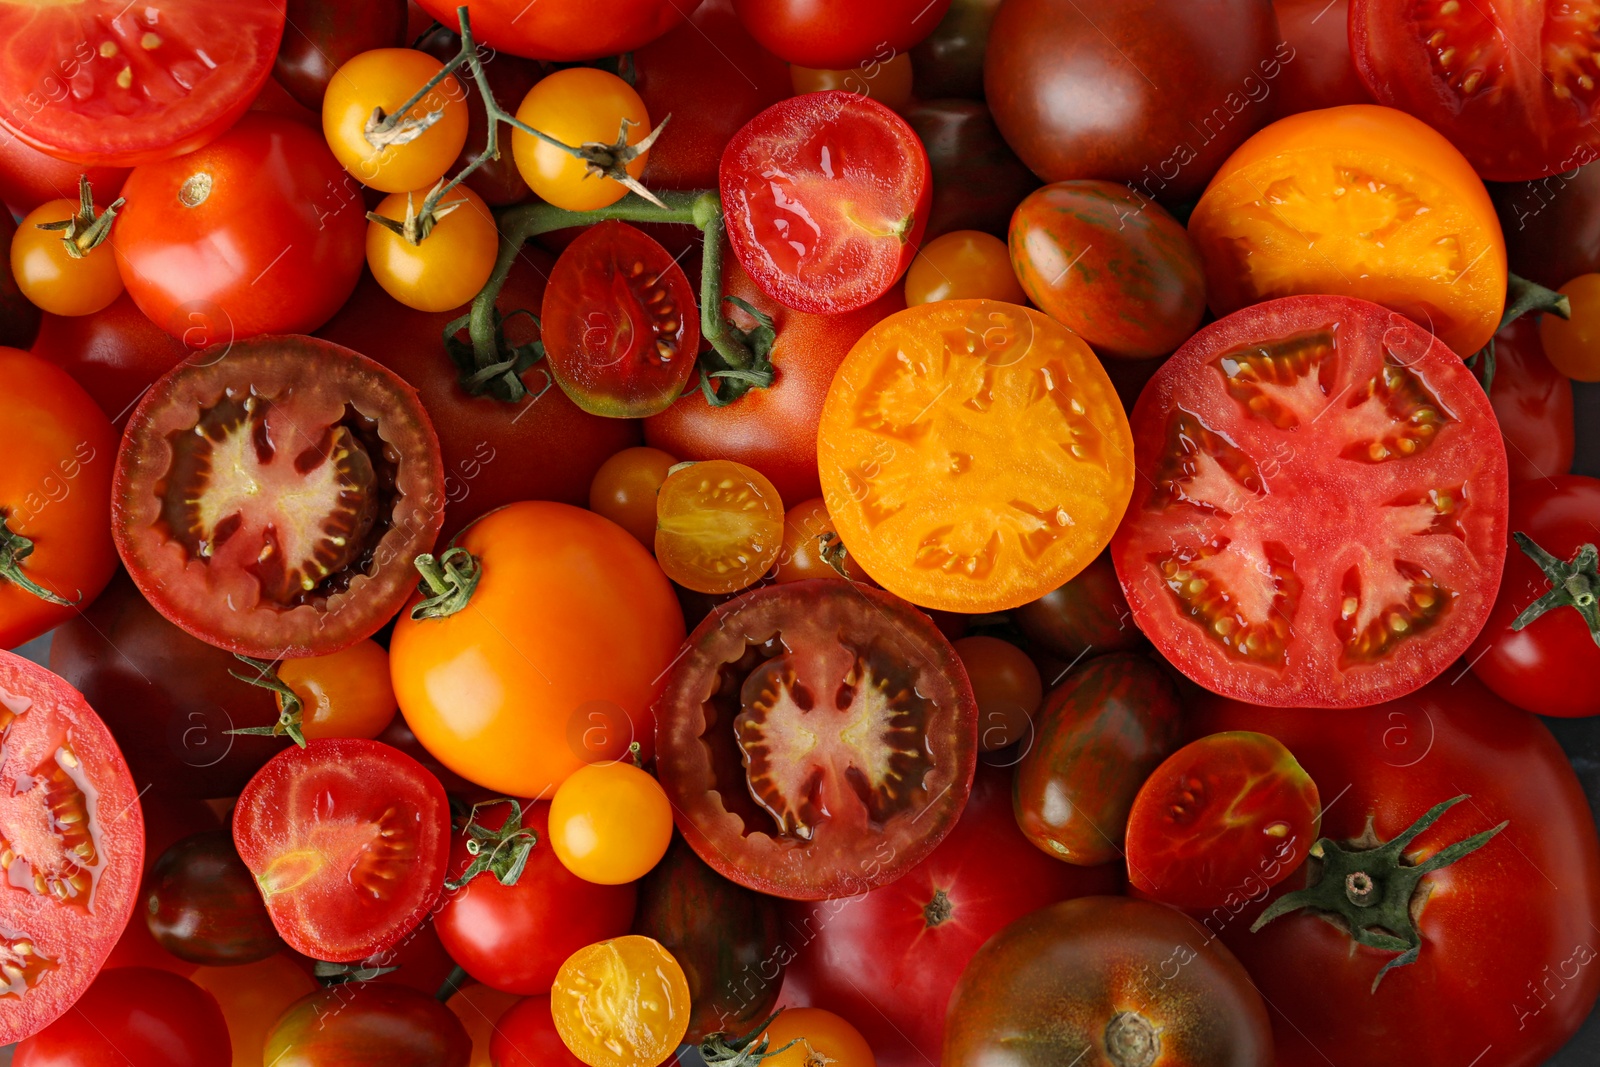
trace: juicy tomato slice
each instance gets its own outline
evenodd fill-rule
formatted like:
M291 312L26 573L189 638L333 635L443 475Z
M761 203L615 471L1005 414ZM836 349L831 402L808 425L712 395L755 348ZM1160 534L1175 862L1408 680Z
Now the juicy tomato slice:
M287 15L281 0L231 0L223 5L204 0L148 0L134 5L107 3L11 3L0 5L0 100L7 101L0 123L28 143L53 156L89 165L123 167L159 160L196 149L230 126L249 106L272 71Z
M694 292L683 270L658 241L626 223L608 219L586 230L563 251L551 273L542 304L541 331L550 369L557 383L578 406L596 415L639 419L662 411L680 397L695 367L700 343L699 317Z
M739 262L765 292L784 306L805 312L838 313L865 307L893 286L909 265L924 231L931 206L932 184L927 152L911 127L887 107L857 93L836 90L793 97L767 108L743 127L724 150L718 174L730 246Z
M1503 181L1531 179L1569 170L1596 158L1600 136L1595 124L1600 96L1595 80L1600 73L1600 4L1593 0L1475 0L1466 4L1434 1L1352 0L1348 20L1350 46L1358 72L1379 103L1409 112L1440 131L1464 153L1484 179Z
M9 1044L40 1030L72 1006L96 976L127 925L137 899L144 847L144 823L132 777L112 736L78 691L50 672L10 652L0 651L0 867L7 873L0 892L0 1044Z
M443 518L443 472L437 437L414 389L381 365L339 345L286 335L221 346L177 367L155 383L128 421L113 485L113 530L124 564L147 599L173 623L202 639L234 652L265 659L331 653L370 636L395 614L417 583L411 560L431 548Z
M1457 356L1410 320L1362 300L1318 296L1286 298L1231 315L1203 329L1159 370L1134 406L1133 421L1139 475L1126 518L1112 544L1113 561L1139 627L1180 671L1212 691L1262 705L1311 707L1362 706L1400 696L1425 684L1461 654L1482 626L1495 597L1507 543L1507 462L1489 401Z
M1077 334L1039 312L990 300L953 300L911 308L882 320L858 340L834 378L823 411L817 452L824 497L845 544L869 575L886 589L921 606L970 613L1010 610L1056 589L1094 559L1109 541L1133 489L1133 443L1122 406L1096 356Z
M929 854L955 823L970 791L977 755L977 707L956 652L927 616L891 595L852 583L815 579L757 589L711 612L692 633L657 705L657 772L685 839L712 868L745 887L789 899L821 899L853 895L891 881Z
M426 919L442 890L449 849L449 808L442 785L423 766L393 747L366 739L322 739L285 750L267 764L240 793L233 820L234 843L253 875L278 933L295 950L320 961L356 962L392 947Z
M695 463L668 476L658 492L654 546L657 559L668 578L690 589L711 594L730 593L746 588L762 577L777 559L783 544L785 511L778 493L767 478L751 467L728 460L712 460Z
M664 1063L682 1041L690 1019L690 991L683 968L666 948L650 937L629 935L592 944L577 951L562 965L551 991L550 1006L556 1030L570 1051L592 1067L620 1067Z

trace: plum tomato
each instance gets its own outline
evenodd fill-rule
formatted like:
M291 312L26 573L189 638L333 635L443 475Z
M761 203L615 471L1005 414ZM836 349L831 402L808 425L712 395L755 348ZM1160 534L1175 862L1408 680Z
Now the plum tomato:
M886 59L910 48L932 32L945 15L951 0L886 0L863 6L847 0L735 0L734 6L743 25L766 48L792 64L829 69L851 68L870 58Z
M1179 745L1181 726L1179 697L1165 672L1147 656L1122 651L1089 659L1049 693L1034 719L1035 732L1021 759L1015 776L1013 805L1018 826L1030 842L1057 859L1080 865L1106 864L1121 856L1130 809L1145 778Z
M757 582L778 559L784 538L784 505L772 483L753 468L728 460L707 460L686 465L668 476L658 493L655 555L666 575L679 585L701 592L715 594L736 592Z
M836 1064L840 1067L877 1067L874 1052L858 1029L840 1015L815 1007L783 1008L764 1030L761 1038L770 1050L761 1062L771 1067L811 1067L815 1064Z
M16 1047L12 1067L228 1067L232 1061L229 1035L223 1014L215 999L188 979L165 971L140 966L104 970L69 1010L49 1026Z
M354 56L339 68L321 102L322 131L333 154L347 173L366 186L388 193L425 191L442 177L455 161L467 139L468 113L465 88L452 76L445 77L402 117L393 113L444 68L441 62L429 54L409 48L377 48ZM414 126L435 115L439 116L417 132ZM372 121L380 111L384 117L375 128Z
M865 307L888 291L907 269L926 228L931 201L931 178L926 151L911 126L884 105L850 92L838 90L789 98L756 115L727 145L718 171L729 244L735 257L766 294L788 308L811 313L841 313Z
M235 343L176 367L151 388L128 421L112 490L114 535L125 566L149 601L178 626L227 650L265 659L331 653L369 636L391 618L414 586L413 557L431 548L443 518L443 474L437 438L415 391L391 371L359 354L324 341L290 336Z
M5 979L0 1004L0 1043L9 1043L36 1032L73 1006L98 972L134 912L142 866L145 827L131 775L109 731L77 691L50 672L10 652L0 651L0 866L9 873L3 888L5 917L0 922L0 976Z
M1043 1067L1091 1055L1093 1062L1125 1067L1188 1064L1261 1067L1273 1061L1272 1031L1262 997L1237 959L1193 920L1176 911L1151 902L1113 897L1086 897L1055 905L1013 922L981 948L962 975L952 997L941 1063L948 1067Z
M659 863L672 839L673 821L670 804L655 778L639 767L621 760L579 767L555 792L550 805L549 841L559 860L567 869L587 882L604 885L635 883Z
M435 777L410 757L380 742L362 739L322 739L285 750L264 766L240 794L233 820L233 836L240 856L251 871L275 927L293 949L318 960L354 963L394 945L425 920L442 891L449 848L449 810L444 790Z
M239 0L220 6L205 0L153 0L133 10L109 5L16 4L0 9L0 40L6 43L6 62L0 66L0 100L7 101L0 121L10 133L45 153L80 164L125 167L161 160L199 148L236 122L270 75L287 16L281 0Z
M1093 650L1100 654L1139 647L1143 639L1132 618L1109 554L1103 553L1065 584L1011 612L1011 618L1036 649L1069 661Z
M1008 610L1026 603L1063 584L1096 557L1109 541L1133 487L1133 444L1122 408L1098 360L1083 340L1053 319L1020 306L985 300L952 300L908 309L881 321L858 340L833 380L820 422L818 460L827 508L859 564L884 588L921 606L970 613Z
M531 6L521 0L472 0L464 5L469 8L473 33L477 41L516 56L567 62L607 57L638 49L674 28L699 5L700 0L595 0L579 6L552 4ZM418 0L419 6L447 27L458 26L457 0Z
M569 1049L589 1067L628 1067L664 1063L683 1040L690 1013L689 989L682 967L660 943L641 935L626 935L581 948L563 963L550 993L552 1014L558 1034Z
M662 411L680 397L695 371L700 342L699 314L694 290L680 266L658 241L626 223L607 219L587 229L563 251L550 275L542 303L541 332L549 367L558 385L580 407L594 414L620 418L642 418Z
M1100 354L1129 360L1169 354L1193 334L1205 313L1204 263L1183 226L1159 205L1124 184L1100 181L1070 181L1048 185L1031 193L1016 209L1009 230L1010 257L1021 286L1035 305L1082 336Z
M913 73L909 54L902 52L881 58L869 58L857 66L844 69L824 69L793 65L789 68L794 95L833 90L845 90L874 100L897 112L903 112L913 101Z
M1424 685L1462 654L1489 616L1506 550L1507 465L1489 399L1455 353L1411 320L1365 301L1335 296L1303 296L1271 301L1204 327L1157 372L1133 411L1138 472L1132 503L1111 547L1113 560L1137 625L1180 672L1214 692L1273 706L1353 707L1395 698Z
M218 829L186 837L164 851L151 870L144 886L144 919L158 945L177 957L204 966L227 966L254 963L279 953L285 946L273 926L251 874L235 850L230 832Z
M41 310L62 316L86 315L102 310L122 294L124 287L111 246L76 244L59 228L48 228L71 220L73 233L91 237L94 223L110 213L104 204L93 204L85 213L78 199L61 199L46 202L23 217L9 243L10 272L22 294Z
M989 31L1001 0L954 0L931 34L913 47L910 54L914 70L914 89L917 97L924 100L943 100L954 98L980 101L984 98L983 65Z
M366 238L366 261L376 281L401 304L425 312L446 312L471 302L491 276L500 239L488 206L475 191L463 185L442 196L436 223L416 242L380 222L369 220ZM390 194L377 207L373 213L406 226L427 199L427 190Z
M273 77L300 105L320 115L325 94L337 71L348 61L369 50L398 47L406 40L407 6L404 0L344 0L335 4L322 0L286 0L287 26L273 66Z
M1571 317L1566 320L1552 314L1539 316L1538 332L1547 359L1562 374L1572 379L1585 382L1600 381L1600 273L1587 273L1568 280L1560 287L1560 292L1569 298Z
M555 1028L549 995L524 997L503 1015L497 1023L490 1044L490 1062L496 1067L588 1067L585 1063L572 1054Z
M547 797L582 764L623 757L637 740L648 760L652 743L651 705L683 640L683 617L671 586L647 551L622 528L585 510L550 502L523 502L496 510L470 526L436 566L435 581L454 590L465 611L432 597L426 607L420 592L397 623L390 645L391 673L402 713L421 743L447 767L474 782L510 796Z
M291 1004L319 990L319 984L286 951L253 964L200 968L191 977L191 981L214 997L223 1013L233 1050L233 1067L255 1067L254 1061L260 1058L266 1037L276 1021Z
M84 316L43 315L31 351L67 371L92 397L120 433L129 413L151 383L191 353L187 345L150 321L124 292L102 311Z
M905 282L906 304L913 306L949 299L984 298L1019 304L1027 299L1013 269L1005 243L992 235L977 230L958 230L943 234L925 243L908 269Z
M1349 43L1349 0L1273 0L1279 31L1292 50L1292 57L1282 67L1280 79L1274 88L1275 114L1279 117L1348 104L1373 103L1372 97L1355 66Z
M662 450L646 447L622 449L606 460L596 473L590 488L589 509L621 526L645 546L653 550L656 526L657 494L677 460Z
M972 100L929 100L909 108L903 115L924 145L929 158L933 190L926 238L961 229L977 230L1005 238L1014 209L1021 200L1040 185L1038 178L1022 163L1001 136L986 105Z
M635 146L652 132L650 116L634 87L613 73L589 67L567 67L541 80L529 90L516 111L517 120L568 146L615 144L621 136L629 146ZM585 211L606 207L627 195L627 186L607 176L591 174L588 163L555 146L514 128L511 132L511 151L519 171L533 192L548 203L570 211ZM625 164L625 171L637 181L648 162L648 149Z
M1148 898L1194 911L1210 910L1284 880L1302 865L1319 835L1321 804L1317 786L1286 748L1273 737L1249 730L1211 734L1189 743L1162 762L1140 788L1128 814L1126 856L1131 886Z
M1506 253L1500 226L1487 192L1467 161L1443 137L1407 114L1371 105L1351 105L1286 117L1261 131L1232 155L1214 178L1189 219L1188 228L1205 261L1207 302L1218 316L1267 299L1313 292L1371 299L1427 327L1464 359L1483 347L1499 327L1507 289Z
M280 1067L349 1067L379 1063L387 1067L469 1067L473 1043L461 1021L453 1011L426 993L395 984L360 983L341 985L310 994L291 1005L268 1032L262 1054L264 1063Z
M1494 374L1490 384L1489 395L1506 448L1511 483L1565 475L1572 466L1575 452L1572 380L1552 366L1544 354L1536 316L1522 316L1500 330L1494 339Z
M719 873L750 888L795 900L850 896L893 880L932 851L956 822L969 790L977 753L977 708L955 650L927 617L895 596L852 583L814 580L759 588L713 610L697 627L671 670L656 709L657 774L671 801L679 829L696 852Z
M968 676L979 711L979 751L990 752L1004 748L1032 734L1032 716L1038 710L1043 694L1039 670L1030 657L1016 645L1000 638L984 635L975 635L958 638L953 644Z
M823 500L817 497L790 507L785 513L783 541L774 573L775 580L780 583L816 578L857 581L868 581L865 573L850 554L840 538Z

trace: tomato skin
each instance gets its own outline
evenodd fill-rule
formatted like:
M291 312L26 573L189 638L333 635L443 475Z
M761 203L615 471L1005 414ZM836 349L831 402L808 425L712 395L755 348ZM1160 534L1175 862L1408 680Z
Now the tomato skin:
M85 167L42 152L15 135L0 135L0 199L18 216L24 215L48 200L75 197L81 175L87 177L97 198L104 197L107 203L115 199L129 172L129 168Z
M254 964L226 967L204 967L195 972L191 980L217 1000L226 1022L233 1049L233 1067L254 1067L254 1059L260 1058L266 1036L277 1019L291 1004L319 988L313 978L296 964L288 953L281 953Z
M319 135L296 121L263 113L251 113L211 144L185 156L136 168L122 189L129 202L119 215L111 241L129 294L149 319L197 349L265 333L306 333L325 323L348 298L362 272L366 223L361 197ZM202 200L200 173L211 175Z
M1489 187L1507 242L1510 271L1554 290L1581 274L1600 271L1600 165L1589 163L1564 173L1532 181L1506 184L1493 183Z
M215 999L186 978L151 968L120 968L105 971L66 1015L15 1048L13 1067L230 1067L231 1049L226 1023Z
M653 550L656 525L656 496L670 469L678 462L674 457L658 449L636 446L617 452L602 464L591 484L588 509L620 525L648 549Z
M48 201L28 214L18 225L10 241L10 273L15 283L26 297L44 311L66 316L86 315L101 310L121 295L123 287L114 256L104 244L75 258L65 248L62 231L43 230L42 226L72 219L81 211L78 198ZM96 217L105 213L104 204L93 207Z
M790 506L784 516L784 540L773 575L774 581L781 583L816 578L831 580L870 581L842 543L824 502L819 496ZM842 548L844 552L842 560L835 554Z
M429 995L402 986L361 983L352 988L341 986L316 992L292 1004L268 1033L263 1052L264 1063L291 1067L468 1067L473 1043L456 1014Z
M673 821L669 802L653 775L629 762L621 760L582 766L564 781L553 797L549 813L549 831L546 838L563 866L587 882L603 885L630 885L650 872L660 861L672 841Z
M915 94L921 100L939 100L957 98L980 101L984 98L983 63L990 28L1001 0L954 0L932 33L913 47L910 54L913 66Z
M1019 304L1027 299L1013 270L1005 243L992 235L976 230L957 230L925 242L907 272L904 288L908 307L944 299L984 298Z
M919 3L914 0L887 0L867 6L855 5L846 0L735 0L735 7L744 26L764 46L793 65L842 71L873 57L883 58L906 51L933 31L950 7L950 0Z
M633 51L668 32L696 9L700 0L603 0L580 7L547 4L534 9L516 0L470 0L467 5L474 37L481 43L518 56L567 62L592 59ZM455 0L417 0L417 4L448 28L459 27Z
M1600 273L1589 273L1572 278L1561 286L1559 292L1570 300L1570 318L1565 320L1552 314L1539 315L1538 330L1541 345L1548 360L1559 373L1581 382L1600 381Z
M909 54L903 52L891 54L881 49L879 54L868 58L858 65L843 69L820 69L791 64L790 77L795 95L841 89L876 101L897 112L903 112L913 101L912 86L913 76Z
M847 1019L826 1010L810 1007L789 1007L763 1031L761 1039L773 1050L765 1061L772 1067L809 1067L819 1061L844 1067L875 1067L874 1051L855 1027Z
M979 737L980 751L987 753L1002 749L1032 734L1034 716L1040 705L1043 695L1039 669L1023 650L1008 640L984 635L956 638L953 645L968 675L979 710L980 722Z
M1041 184L1038 179L1018 158L1000 134L986 105L973 100L932 100L916 104L903 114L927 149L934 188L925 238L932 238L954 230L973 229L1005 237L1011 216L1018 203Z
M1356 68L1349 45L1348 18L1349 0L1335 0L1331 8L1325 0L1273 0L1278 26L1284 40L1293 49L1292 60L1285 63L1280 80L1274 87L1276 117L1354 103L1373 103L1372 96Z
M1506 447L1511 483L1560 476L1571 468L1574 456L1573 418L1573 392L1571 380L1556 370L1545 356L1534 317L1522 316L1498 332L1495 338L1496 369L1489 395Z
M515 112L517 120L567 145L614 144L625 124L627 145L636 145L652 131L651 117L637 92L618 76L593 67L568 67L541 80L530 89ZM572 211L594 210L614 203L629 192L623 184L609 177L589 175L588 165L566 151L512 128L510 148L518 170L533 192L545 201ZM648 162L648 151L626 163L625 171L637 181Z
M274 929L248 870L236 854L229 831L218 829L187 837L162 853L144 883L145 919L159 945L173 954L197 964L216 966L255 963L279 952L285 945Z
M588 1067L572 1054L556 1030L548 995L526 997L505 1013L497 1024L490 1045L491 1060L495 1067Z
M513 155L505 150L507 130L499 130L500 158L487 160L463 182L493 207L507 206L525 200L531 192L517 169ZM546 72L541 64L503 51L481 55L484 72L495 99L505 105L521 100ZM487 147L488 117L482 99L469 70L463 69L460 80L466 87L468 123L466 140L456 161L448 170L456 174L483 153ZM438 25L416 42L415 48L447 63L460 53L460 36L452 30L459 24L453 22L448 25Z
M463 184L441 199L440 208L458 205L438 221L421 244L416 245L379 222L369 221L365 241L367 265L376 280L399 302L425 312L443 312L471 302L487 282L494 265L499 239L488 205L474 191ZM374 213L404 223L410 201L413 210L421 208L428 194L424 191L391 194L379 204Z
M1435 804L1462 794L1471 796L1418 837L1408 854L1423 857L1508 819L1507 828L1480 849L1425 877L1431 889L1417 919L1423 945L1417 962L1391 969L1374 995L1372 979L1396 953L1352 946L1348 936L1308 911L1281 916L1252 934L1248 928L1268 901L1305 883L1305 867L1264 898L1259 892L1202 916L1204 927L1235 951L1271 1002L1279 1065L1290 1067L1360 1062L1378 1067L1450 1067L1480 1056L1480 1067L1533 1067L1546 1061L1580 1026L1600 991L1600 972L1584 965L1600 913L1600 849L1590 811L1569 762L1542 723L1509 707L1471 678L1442 679L1404 699L1330 715L1209 700L1192 711L1190 734L1242 729L1267 733L1285 744L1327 797L1349 790L1323 812L1322 835L1339 841L1359 838L1369 823L1379 840L1391 840ZM1406 1035L1429 1034L1428 1041L1406 1047Z
M382 48L360 53L341 65L321 101L321 126L328 147L350 176L367 186L390 194L429 189L450 167L466 143L468 120L465 86L456 77L444 77L405 113L407 119L420 120L431 113L440 116L411 140L379 145L366 135L366 127L376 112L394 113L414 95L417 89L439 76L444 64L427 53L407 48Z
M399 47L406 42L407 9L404 0L346 0L334 4L318 0L286 0L287 28L273 67L273 77L303 106L320 114L324 94L339 67L357 55L373 49Z
M125 292L103 310L87 316L43 315L31 352L65 369L91 396L119 431L139 398L154 381L184 359L191 351L185 344L150 321Z
M1051 654L1070 661L1094 649L1104 653L1137 648L1144 638L1134 624L1109 554L1103 553L1064 585L1015 610L1011 616L1029 640Z

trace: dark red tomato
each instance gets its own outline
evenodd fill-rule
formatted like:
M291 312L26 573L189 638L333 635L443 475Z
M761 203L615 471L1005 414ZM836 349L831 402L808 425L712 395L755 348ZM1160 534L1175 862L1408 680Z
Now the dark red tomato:
M158 945L175 956L204 966L225 966L253 963L284 949L248 869L236 853L230 832L219 828L185 838L164 851L151 870L143 889L145 921Z
M110 733L81 694L50 672L9 652L0 651L0 868L8 872L0 892L4 899L0 934L0 1045L34 1033L72 1006L100 968L134 910L142 862L144 828L133 781Z
M1495 371L1489 394L1506 448L1510 480L1514 483L1563 475L1571 468L1574 456L1574 424L1572 382L1550 364L1543 351L1536 316L1523 316L1499 331L1494 340Z
M180 340L153 324L125 293L103 310L89 315L68 317L44 314L32 352L60 366L81 384L119 430L137 401L155 380L182 361L192 351Z
M653 189L701 189L717 187L719 163L725 147L740 128L767 107L792 94L788 65L755 42L735 17L733 0L704 0L684 24L634 53L635 87L653 121L660 122L670 114L672 120L651 149L641 181Z
M1600 165L1590 163L1567 172L1528 182L1490 185L1491 192L1507 245L1509 268L1516 274L1555 289L1579 275L1600 271Z
M585 505L593 475L608 457L641 441L638 423L592 415L578 408L555 383L548 369L537 362L520 376L527 393L515 402L503 402L489 392L472 396L461 382L471 376L454 362L444 343L444 327L465 311L430 314L403 307L366 274L352 298L318 335L372 356L415 387L439 434L445 470L445 518L438 542L447 543L471 520L497 507L523 500L552 500ZM538 338L537 328L519 310L538 313L552 260L542 250L524 247L497 300L507 346L523 345Z
M926 150L909 124L880 103L853 93L837 90L794 97L766 109L744 126L727 146L718 171L729 244L735 256L764 292L788 308L815 313L839 313L861 309L883 295L905 272L926 228L931 201L931 177Z
M270 72L285 26L285 8L272 0L241 0L220 6L203 0L155 0L131 8L85 4L9 5L0 9L0 41L5 41L5 60L0 65L0 100L7 101L0 123L34 147L59 158L87 165L130 166L161 160L199 148L228 128L243 114Z
M1043 651L1068 660L1073 660L1088 652L1104 653L1135 648L1144 640L1135 626L1108 554L1102 554L1063 586L1012 612L1011 616L1031 643Z
M89 167L59 159L39 151L18 137L6 133L0 136L0 198L19 218L50 199L77 199L80 176L87 176L98 202L110 203L116 196L129 172L126 168Z
M1564 172L1595 158L1600 138L1594 127L1597 97L1593 75L1599 41L1594 34L1600 7L1591 2L1517 2L1513 0L1476 0L1472 3L1404 6L1370 0L1349 0L1349 40L1356 67L1377 102L1413 114L1446 135L1485 179L1511 182Z
M370 49L400 47L406 44L407 3L403 0L286 0L287 26L273 66L273 77L303 106L320 114L324 92L338 68L357 55Z
M362 272L367 224L358 185L345 174L318 131L282 116L253 112L212 143L184 156L135 168L122 188L128 202L118 217L111 240L128 294L152 321L196 349L266 333L310 332L327 321L349 296Z
M879 1067L915 1067L939 1061L948 1003L962 969L987 940L1015 919L1060 901L1118 891L1120 878L1116 867L1084 868L1056 862L1029 846L1012 819L1008 773L1004 768L980 766L965 810L946 840L901 878L844 904L790 905L788 929L792 955L787 987L813 1006L837 1012L859 1027L874 1051ZM780 980L753 968L751 986L770 980L775 994Z
M724 293L742 298L772 319L777 336L769 356L776 370L771 387L752 390L725 407L711 407L699 393L691 393L643 424L646 442L682 460L731 459L753 467L771 481L784 502L798 503L821 495L817 461L817 431L823 404L835 373L852 346L872 325L905 306L898 286L865 308L836 316L791 311L766 295L737 263L729 261L724 268ZM724 304L724 313L740 330L754 329L757 320L731 303Z
M232 655L179 629L151 607L125 573L119 573L92 605L54 632L50 648L50 668L84 693L92 705L104 709L103 718L127 760L139 789L153 795L199 798L235 796L259 767L289 743L288 738L229 734L229 730L274 725L279 713L272 693L237 680L230 673L243 667ZM151 863L176 836L162 844L151 840Z
M528 803L522 813L522 827L536 834L524 869L512 885L503 885L493 871L477 874L461 889L447 891L433 923L449 955L476 980L497 989L521 995L547 994L562 963L574 952L590 944L627 933L635 911L637 893L634 884L600 885L581 880L562 865L549 843L549 803ZM474 858L467 850L467 834L455 833L450 849L449 878L459 879ZM500 830L510 809L504 804L482 809L474 818L488 830ZM528 844L525 840L507 848Z
M345 984L310 994L292 1004L268 1031L262 1053L264 1062L275 1067L468 1067L472 1053L472 1041L458 1016L434 997L404 986L360 983L353 986Z
M113 531L125 566L150 602L178 626L226 650L266 659L331 653L370 636L396 613L417 582L411 560L432 547L443 517L444 480L437 439L416 392L396 374L355 352L309 337L263 338L210 351L172 370L151 388L128 421L113 486Z
M1525 548L1513 543L1507 553L1499 597L1467 657L1475 674L1496 694L1523 709L1543 715L1573 717L1600 714L1600 692L1579 681L1600 666L1600 650L1585 615L1571 602L1587 593L1591 604L1600 581L1592 549L1578 564L1564 590ZM1600 541L1600 480L1579 475L1558 474L1552 478L1518 483L1512 496L1509 527L1513 534L1525 536L1564 577L1582 550ZM1531 605L1549 595L1553 605L1518 631L1512 624Z
M363 739L320 739L281 752L251 780L239 797L233 820L234 841L241 858L253 873L275 927L292 948L317 960L357 962L396 944L423 921L441 893L449 846L449 808L442 786L420 764L387 745Z
M1112 542L1112 558L1138 625L1181 672L1214 692L1276 706L1353 707L1395 698L1431 680L1464 652L1490 612L1505 554L1507 467L1489 399L1458 357L1424 328L1375 304L1345 297L1307 296L1268 301L1207 326L1163 365L1143 392L1131 418L1139 473L1127 516Z
M510 205L526 199L531 192L517 168L514 157L508 149L510 132L502 128L499 134L500 159L490 159L468 176L464 183L493 207ZM480 58L491 91L500 106L514 110L544 73L541 64L509 53L480 49ZM467 165L483 153L487 145L488 119L482 96L468 70L464 68L458 76L459 92L465 97L468 109L468 134L452 172ZM416 47L445 63L453 59L460 51L460 36L454 31L458 24L453 19L448 26L437 25L421 39Z
M986 97L1002 134L1025 163L1044 180L1101 179L1126 183L1144 195L1169 204L1193 199L1234 149L1271 117L1271 86L1294 56L1291 44L1279 41L1271 0L1207 0L1175 6L1156 0L1010 0L995 17L985 54Z
M607 219L587 229L563 251L552 270L542 304L541 327L548 366L558 385L579 407L593 414L616 418L642 418L663 411L681 395L694 374L700 342L699 315L694 289L680 266L659 242L624 222Z
M945 100L949 98L962 98L978 101L984 98L983 63L990 28L1001 0L954 0L932 33L912 48L913 86L916 97L925 100Z
M924 242L951 230L974 229L1005 237L1014 207L1040 184L1036 176L1020 161L1001 136L986 105L971 100L937 100L916 104L904 114L928 152L933 185L932 203Z
M977 707L955 651L926 615L893 595L855 583L814 579L757 589L713 610L690 635L655 708L657 774L673 806L677 826L697 854L721 874L756 891L803 901L848 896L891 882L930 853L953 827L969 792L977 753Z
M1276 117L1348 104L1373 103L1372 97L1356 69L1350 50L1348 32L1348 0L1273 0L1280 33L1292 49L1292 56L1286 57L1278 83L1272 87Z
M473 36L481 44L522 57L562 61L588 60L633 51L668 32L694 10L700 0L592 0L583 4L531 4L524 0L467 0L463 5L455 0L417 0L418 4L442 24L453 29L459 27L458 5L469 8ZM502 101L502 106L515 107L515 102Z
M73 1007L43 1031L16 1046L12 1067L229 1067L233 1060L226 1020L214 997L187 979L161 970L145 968L120 968L103 971Z
M34 341L39 329L41 311L22 294L8 261L0 266L0 346L27 349ZM0 212L0 242L8 249L17 231L17 224L8 212Z
M376 739L400 750L415 759L438 778L448 794L473 802L484 799L491 799L495 795L468 781L447 768L422 746L402 715L397 715Z
M883 62L906 50L930 34L943 18L951 0L884 0L864 5L845 0L735 0L735 7L743 24L763 46L790 63L816 69L849 70L872 58Z
M1213 701L1190 724L1195 734L1234 730L1263 731L1285 744L1319 787L1328 804L1323 814L1324 851L1398 896L1358 909L1345 896L1348 875L1319 894L1333 909L1371 915L1402 939L1414 934L1421 947L1416 961L1392 967L1373 991L1379 972L1402 953L1352 944L1345 928L1311 908L1278 917L1253 934L1249 929L1270 897L1263 891L1248 892L1203 917L1204 926L1236 952L1271 1002L1279 1066L1324 1067L1329 1063L1400 1067L1536 1067L1557 1051L1587 1017L1600 989L1600 968L1590 966L1600 919L1600 848L1584 793L1566 757L1543 724L1504 704L1470 677L1440 681L1404 699L1330 715ZM1359 851L1399 838L1434 806L1464 796L1404 847L1404 864L1416 864L1505 824L1488 842L1430 873L1397 877L1394 855L1361 857ZM1308 864L1270 895L1316 883L1325 865Z
M549 996L526 997L514 1005L496 1022L490 1044L490 1061L497 1067L587 1067L566 1046L555 1027Z
M159 796L152 791L145 791L138 800L144 816L145 841L143 866L146 873L172 844L191 835L220 829L222 824L217 815L205 801ZM197 965L176 957L157 944L150 932L143 908L136 905L127 924L105 963L105 969L134 966L160 968L187 977L195 972Z
M289 118L320 131L321 127L320 113L307 108L292 96L275 77L268 77L248 110L263 112Z

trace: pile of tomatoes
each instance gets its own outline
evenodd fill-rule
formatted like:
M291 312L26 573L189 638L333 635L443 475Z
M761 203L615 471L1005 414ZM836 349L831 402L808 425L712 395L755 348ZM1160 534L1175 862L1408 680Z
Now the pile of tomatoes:
M1590 0L539 0L89 0L0 4L0 522L0 650L0 714L0 1037L15 1067L657 1067L662 1064L872 1067L1538 1067L1571 1043L1600 996L1600 843L1585 787L1543 720L1600 717L1600 480L1574 474L1574 380L1600 382L1600 6Z

